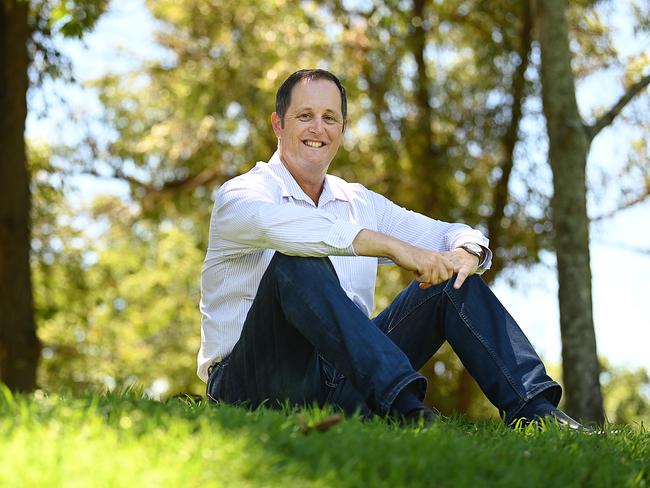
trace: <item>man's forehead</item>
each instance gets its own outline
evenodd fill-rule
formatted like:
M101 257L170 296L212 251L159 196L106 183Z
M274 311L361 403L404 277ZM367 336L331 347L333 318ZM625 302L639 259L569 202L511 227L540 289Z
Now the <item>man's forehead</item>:
M290 108L294 109L303 108L312 108L313 105L333 105L326 108L339 113L341 110L341 97L339 89L335 83L326 79L304 79L299 82L292 88L291 97Z

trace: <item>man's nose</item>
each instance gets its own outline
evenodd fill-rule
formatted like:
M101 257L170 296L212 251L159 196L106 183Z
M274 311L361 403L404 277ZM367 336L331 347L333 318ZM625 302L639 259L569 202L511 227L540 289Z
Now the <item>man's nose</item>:
M315 133L313 134L318 134L322 132L322 124L323 124L322 120L318 117L314 117L311 124L309 128L310 132Z

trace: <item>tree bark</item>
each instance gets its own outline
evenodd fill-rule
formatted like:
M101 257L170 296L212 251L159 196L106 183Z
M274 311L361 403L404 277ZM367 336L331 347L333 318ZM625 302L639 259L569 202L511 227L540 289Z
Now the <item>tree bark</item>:
M551 203L559 282L559 299L564 383L566 395L566 409L569 414L580 419L602 423L604 419L602 394L599 379L600 370L598 361L592 311L591 277L589 251L589 222L586 205L586 161L589 148L588 135L577 107L566 18L566 0L539 0L537 4L538 31L541 53L541 70L543 105L549 140L549 157L553 175L554 196Z
M40 345L36 335L33 311L29 256L30 252L30 231L29 227L30 197L24 138L26 114L26 96L28 84L28 62L27 41L29 36L28 17L28 2L17 0L0 0L0 213L0 378L12 391L29 391L35 387L37 363L40 351Z

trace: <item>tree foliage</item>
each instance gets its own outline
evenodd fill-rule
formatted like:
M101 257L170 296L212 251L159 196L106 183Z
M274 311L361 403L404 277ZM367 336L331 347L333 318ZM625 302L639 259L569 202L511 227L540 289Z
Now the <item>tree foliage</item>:
M614 367L606 361L601 361L601 368L603 372L603 392L605 403L605 414L608 421L612 423L643 424L647 427L650 423L650 376L645 368L629 369Z
M157 22L156 42L165 52L159 59L145 62L129 74L109 75L94 83L105 109L105 123L113 131L109 140L88 128L78 149L64 154L75 171L128 182L132 196L127 202L108 198L95 203L80 221L61 199L62 211L41 217L53 219L52 227L43 230L43 243L56 234L61 241L48 265L43 246L35 255L39 320L46 345L42 384L99 385L136 380L150 387L156 379L166 377L172 391L201 391L193 372L199 338L198 275L206 243L212 191L228 178L247 170L258 160L267 160L277 145L269 124L277 87L284 78L299 67L319 66L340 75L349 92L351 126L331 171L383 193L403 205L441 219L466 222L489 233L496 258L490 280L507 265L536 263L542 249L552 249L553 227L549 213L550 174L540 150L545 144L540 94L539 49L532 39L536 21L526 2L455 0L442 2L410 1L343 2L338 0L291 2L282 0L226 2L202 0L147 2ZM617 64L642 62L622 59L613 47L610 30L599 13L609 2L572 2L569 25L578 80ZM434 399L467 397L444 406L443 410L465 409L477 391L462 377L457 360L445 350L429 366ZM382 270L377 303L381 307L409 277L391 267ZM630 83L638 82L640 70L630 71ZM634 181L629 188L641 191Z
M63 385L75 389L99 389L138 385L153 385L157 380L177 390L200 393L199 379L194 375L197 344L196 329L196 304L198 300L198 280L196 265L201 262L203 251L200 240L183 221L140 219L138 208L115 197L99 196L89 208L71 206L64 196L69 190L63 180L55 177L57 169L50 164L49 148L32 146L30 155L35 205L33 209L33 272L35 287L35 303L40 338L45 344L38 385L51 391Z

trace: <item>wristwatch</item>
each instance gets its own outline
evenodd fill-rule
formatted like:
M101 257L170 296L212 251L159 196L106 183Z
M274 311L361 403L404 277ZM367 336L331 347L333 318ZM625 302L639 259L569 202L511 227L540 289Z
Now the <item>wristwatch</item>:
M478 261L479 266L482 264L485 258L485 253L484 249L481 245L472 242L468 242L458 246L470 254L475 256L478 258L479 262Z

